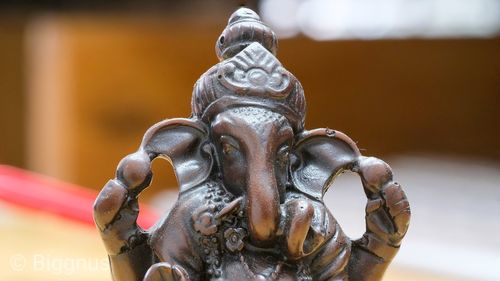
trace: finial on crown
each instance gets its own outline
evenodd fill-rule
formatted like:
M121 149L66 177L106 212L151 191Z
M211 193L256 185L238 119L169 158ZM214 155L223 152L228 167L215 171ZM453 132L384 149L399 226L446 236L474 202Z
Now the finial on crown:
M277 37L270 27L263 23L258 15L252 9L241 7L232 14L229 19L228 24L216 42L216 54L221 61L232 57L244 49L251 44L255 42L259 43L274 55L276 55L277 49Z

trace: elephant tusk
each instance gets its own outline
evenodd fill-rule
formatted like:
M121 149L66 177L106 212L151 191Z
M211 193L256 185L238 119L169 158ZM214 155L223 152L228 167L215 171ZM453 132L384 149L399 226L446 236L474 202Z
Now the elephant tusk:
M227 216L236 212L239 211L240 208L242 204L243 198L244 197L239 197L231 202L226 206L217 214L216 213L215 219L219 221L222 220L227 217Z
M290 207L289 212L292 216L290 223L286 241L287 241L287 248L291 259L299 259L305 255L304 250L304 243L307 237L312 221L314 214L314 209L312 205L308 202L303 200L297 200L292 203Z

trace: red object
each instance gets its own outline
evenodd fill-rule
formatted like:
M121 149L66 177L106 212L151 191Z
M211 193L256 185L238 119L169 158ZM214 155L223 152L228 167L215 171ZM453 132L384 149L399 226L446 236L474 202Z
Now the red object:
M15 205L39 212L44 212L60 216L67 219L94 226L93 216L92 215L93 205L98 193L92 190L68 183L52 178L10 166L0 165L0 200L6 201ZM138 223L142 228L148 228L154 224L158 218L159 215L146 206L141 205Z

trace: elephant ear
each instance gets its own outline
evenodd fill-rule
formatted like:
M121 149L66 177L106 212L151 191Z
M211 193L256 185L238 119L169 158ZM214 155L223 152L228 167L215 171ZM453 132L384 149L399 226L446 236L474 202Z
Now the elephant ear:
M337 175L348 169L355 167L360 154L359 150L354 142L347 136L341 132L328 129L314 129L316 130L306 131L299 135L295 146L294 153L296 159L292 162L291 169L291 176L294 186L300 191L318 200L322 200L323 196Z
M206 128L201 122L191 119L175 118L177 119L168 119L158 123L151 127L145 134L140 149L146 152L149 156L151 160L157 157L165 158L172 164L179 186L181 193L197 185L205 180L210 174L212 169L213 161L209 144L207 139L208 135Z

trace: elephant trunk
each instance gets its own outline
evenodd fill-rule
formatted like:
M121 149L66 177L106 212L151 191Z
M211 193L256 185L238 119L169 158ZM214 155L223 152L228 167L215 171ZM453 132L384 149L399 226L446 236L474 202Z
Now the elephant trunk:
M262 158L250 162L254 165L250 165L247 178L248 189L247 190L247 205L249 230L251 241L260 247L270 246L275 238L279 223L280 211L280 205L278 189L273 166L268 159Z

